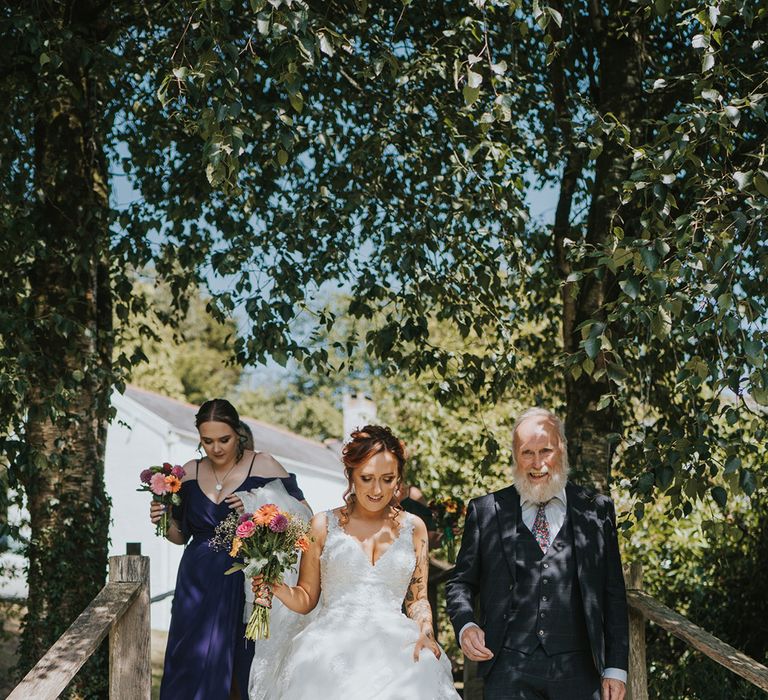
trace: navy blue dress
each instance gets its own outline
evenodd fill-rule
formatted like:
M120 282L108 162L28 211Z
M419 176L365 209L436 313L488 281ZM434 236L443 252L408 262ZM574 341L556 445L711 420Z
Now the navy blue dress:
M195 478L182 483L180 494L182 502L173 514L186 538L190 537L179 565L160 691L160 700L229 700L233 676L237 681L241 699L247 700L249 672L254 652L254 642L244 640L244 580L242 572L224 576L233 563L227 552L212 550L207 541L213 536L215 527L232 512L225 501L216 504L204 494ZM246 479L235 491L257 489L278 477L251 476L250 467ZM280 478L287 492L300 501L305 499L297 483L295 474Z

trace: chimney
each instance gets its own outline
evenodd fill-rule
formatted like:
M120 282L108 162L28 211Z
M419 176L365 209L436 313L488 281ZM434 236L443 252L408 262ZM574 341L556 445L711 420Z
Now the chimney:
M377 420L376 406L371 397L363 394L355 393L343 395L343 432L342 441L346 442L349 438L352 432L357 429L369 424L375 424Z

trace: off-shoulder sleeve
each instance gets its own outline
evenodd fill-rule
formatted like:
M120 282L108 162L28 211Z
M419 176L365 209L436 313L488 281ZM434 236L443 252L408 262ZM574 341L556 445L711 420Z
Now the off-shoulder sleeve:
M297 482L296 474L290 473L289 476L282 479L283 484L288 494L300 501L305 500L305 497Z

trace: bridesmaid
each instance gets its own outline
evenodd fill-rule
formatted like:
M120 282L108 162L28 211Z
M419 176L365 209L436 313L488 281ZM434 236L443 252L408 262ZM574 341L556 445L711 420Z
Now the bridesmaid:
M243 576L241 572L225 576L232 563L228 553L211 549L208 544L216 526L233 510L241 511L244 505L234 492L257 489L276 479L280 479L287 492L298 500L305 502L294 475L290 474L270 455L248 449L237 410L225 399L213 399L204 403L197 413L195 422L206 458L188 461L184 466L186 473L181 486L181 506L173 508L167 540L179 545L187 545L179 565L160 692L160 700L246 700L250 667L254 652L253 642L245 640ZM163 504L152 503L150 515L153 524L158 521L163 511Z

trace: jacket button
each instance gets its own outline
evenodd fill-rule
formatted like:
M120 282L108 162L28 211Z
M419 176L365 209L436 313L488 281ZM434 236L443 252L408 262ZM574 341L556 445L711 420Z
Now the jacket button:
M505 612L505 614L503 614L503 618L505 621L508 617L508 616Z
M545 634L543 630L539 630L538 632L538 636L542 637Z
M540 615L541 618L543 618L547 615L546 614L545 612L541 612Z
M543 567L544 569L548 569L549 568L549 564L545 563L544 562Z
M548 599L546 595L542 596L542 601L546 602Z
M509 589L510 591L514 589L514 584L510 584L509 587Z
M542 581L542 583L546 585L547 583L548 585L549 580L546 578L545 577Z

